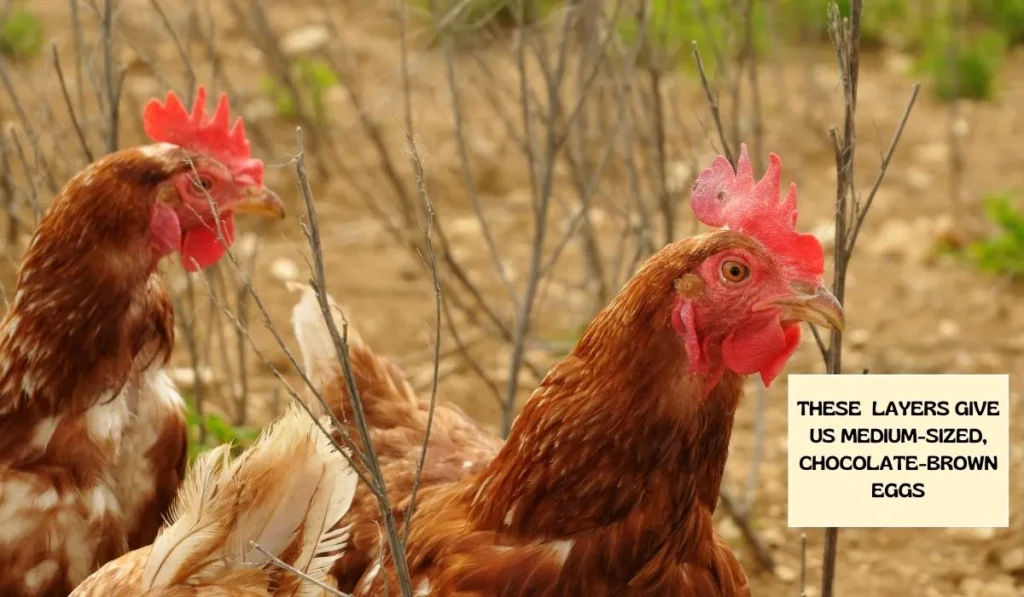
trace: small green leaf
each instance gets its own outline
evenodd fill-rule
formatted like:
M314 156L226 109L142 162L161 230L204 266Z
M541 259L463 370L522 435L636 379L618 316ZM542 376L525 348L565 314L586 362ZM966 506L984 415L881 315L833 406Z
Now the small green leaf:
M37 56L41 51L44 44L44 34L42 24L34 14L22 9L13 9L0 26L0 52L8 56L17 58Z

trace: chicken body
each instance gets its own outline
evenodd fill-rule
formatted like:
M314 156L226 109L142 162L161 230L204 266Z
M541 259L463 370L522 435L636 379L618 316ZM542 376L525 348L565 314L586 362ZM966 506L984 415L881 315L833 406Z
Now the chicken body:
M769 173L755 186L744 146L736 171L722 157L698 178L692 203L701 220L727 229L675 242L653 255L587 328L572 352L551 369L516 420L505 444L490 436L452 405L438 404L406 551L414 594L443 597L618 596L746 597L751 593L745 572L712 525L744 374L760 373L767 384L777 375L800 341L800 321L841 328L843 310L822 285L823 250L815 238L796 232L796 190L779 203L780 160L772 155ZM353 372L398 523L408 506L427 417L424 401L418 400L394 367L376 356L358 338L349 345ZM363 487L341 525L351 525L352 543L335 567L340 589L361 597L395 591L399 581L381 530L376 499ZM293 313L307 371L350 436L358 437L339 363L315 300L308 289Z
M597 317L573 354L552 368L517 420L507 443L488 433L452 404L438 403L406 551L416 593L445 596L691 595L695 597L743 597L750 593L743 570L711 525L735 410L742 386L739 376L726 375L707 400L692 404L680 399L692 382L679 365L678 337L669 330L647 337L652 346L635 345L649 321L645 316L623 321L620 300ZM427 402L416 399L398 371L351 334L350 359L399 525L408 506L427 416ZM382 595L386 584L393 592L398 583L381 531L377 499L362 485L342 525L352 524L350 544L335 568L340 590L359 595ZM293 313L296 332L315 383L324 382L324 395L343 421L352 421L339 367L312 292L308 291ZM636 359L633 350L596 349L611 344L663 355L660 363Z
M63 597L102 564L153 541L182 479L187 456L187 430L182 399L164 370L174 346L173 304L157 270L162 258L180 252L191 271L216 262L233 240L233 211L243 209L283 217L281 199L262 188L262 162L251 157L240 121L230 129L226 96L211 119L205 113L203 89L190 115L172 94L166 105L150 101L144 117L147 131L158 143L108 154L78 173L53 200L39 224L21 266L11 307L0 324L0 595L7 597Z
M124 235L99 238L106 230L142 225L131 212L105 214L98 210L96 195L111 194L109 201L132 200L131 167L144 168L144 157L136 150L107 157L78 174L56 198L38 228L21 267L13 301L0 330L0 594L12 597L64 596L102 563L153 540L180 481L186 458L187 431L182 400L162 368L171 355L174 335L172 303L162 281L145 263L123 256L149 252L144 240Z

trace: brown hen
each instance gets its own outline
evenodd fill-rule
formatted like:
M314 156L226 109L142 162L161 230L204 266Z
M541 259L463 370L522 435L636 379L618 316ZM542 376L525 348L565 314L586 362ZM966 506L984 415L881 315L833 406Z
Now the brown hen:
M842 308L822 284L824 253L815 237L796 232L796 186L779 201L781 162L772 154L769 171L756 185L744 146L736 171L721 157L700 174L690 203L701 222L724 229L673 243L653 255L587 328L572 352L554 366L531 396L503 446L450 404L439 404L406 551L416 594L444 597L646 596L743 597L751 594L744 570L712 526L736 408L742 396L745 375L757 373L770 385L799 344L801 321L842 328ZM398 520L407 506L426 417L425 401L417 399L398 371L356 338L350 359ZM398 586L386 543L382 542L375 498L362 486L341 525L351 525L351 545L335 567L340 589L358 595L379 595ZM315 299L309 290L295 310L294 321L307 369L345 425L352 425L344 381Z
M0 595L7 597L62 597L102 564L153 540L180 482L185 463L187 435L182 400L164 370L175 342L172 301L156 268L164 256L180 252L187 269L194 270L217 261L233 238L233 212L246 210L283 215L280 199L262 188L262 163L251 158L241 123L229 130L226 98L210 118L204 113L205 92L201 91L191 116L172 93L164 105L154 100L146 107L145 126L155 144L108 154L74 176L52 202L36 230L19 271L13 302L0 327Z

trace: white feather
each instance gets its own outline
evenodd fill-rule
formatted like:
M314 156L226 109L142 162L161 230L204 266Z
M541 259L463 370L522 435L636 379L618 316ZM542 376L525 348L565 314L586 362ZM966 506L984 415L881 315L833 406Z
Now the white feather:
M278 571L265 554L251 547L253 542L277 558L284 554L299 554L285 562L321 581L346 544L348 531L331 531L352 504L358 478L344 457L297 404L266 430L249 449L228 466L226 462L227 448L223 447L203 456L191 470L174 507L173 522L154 544L146 565L142 590L165 587L171 584L208 582L233 571L256 568ZM303 586L315 586L310 583L281 583L282 588L294 586L283 594L305 595Z
M215 503L217 490L228 473L229 446L222 445L200 456L195 462L183 483L170 510L169 524L154 542L143 573L142 590L166 586L178 580L184 565L201 551L203 545L224 531L223 522Z
M307 376L316 387L320 388L337 375L338 363L337 350L325 321L315 289L311 285L288 282L287 286L289 290L301 292L302 296L293 309L292 316L293 331L299 344L303 358L303 366ZM328 302L334 322L340 334L343 329L344 322L342 309L337 305L333 298L328 295ZM347 341L350 347L362 345L363 341L351 323L347 329Z

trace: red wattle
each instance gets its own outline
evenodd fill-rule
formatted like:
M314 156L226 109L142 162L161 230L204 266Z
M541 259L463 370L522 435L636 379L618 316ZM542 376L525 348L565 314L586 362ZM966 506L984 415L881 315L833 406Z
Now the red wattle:
M224 254L234 241L235 234L233 214L228 214L220 221L220 229L226 242L222 243L216 225L200 225L183 233L180 251L183 264L186 271L192 272L207 268L217 262Z
M761 325L746 326L726 338L722 345L723 360L729 369L742 375L759 373L767 388L779 373L799 344L801 334L799 324L793 324L782 326L777 317L764 319Z

